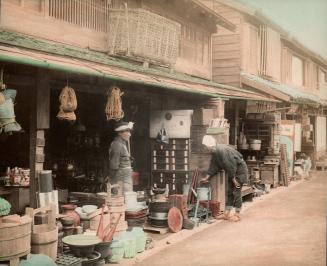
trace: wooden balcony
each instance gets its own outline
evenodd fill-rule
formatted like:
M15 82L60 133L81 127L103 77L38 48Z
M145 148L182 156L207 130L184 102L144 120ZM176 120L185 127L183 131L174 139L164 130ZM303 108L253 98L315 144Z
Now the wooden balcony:
M149 11L139 8L132 9L113 9L109 10L108 50L110 54L125 56L136 60L153 62L165 65L174 65L178 57L181 31L181 25L178 23Z

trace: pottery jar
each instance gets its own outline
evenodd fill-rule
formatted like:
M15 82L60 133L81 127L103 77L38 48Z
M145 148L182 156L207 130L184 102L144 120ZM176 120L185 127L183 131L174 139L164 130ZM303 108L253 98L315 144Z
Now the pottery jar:
M68 217L69 217L73 218L74 222L74 226L79 226L80 224L80 218L79 214L75 211L75 208L78 206L70 204L65 204L67 205L62 205L63 210L63 214L67 216Z

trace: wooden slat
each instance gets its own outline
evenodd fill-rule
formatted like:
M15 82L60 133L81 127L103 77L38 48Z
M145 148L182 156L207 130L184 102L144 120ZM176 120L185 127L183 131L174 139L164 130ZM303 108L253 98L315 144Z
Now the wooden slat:
M220 36L214 35L213 38L213 45L218 44L226 44L239 43L240 39L240 35L238 34L231 34L227 35L218 35Z
M214 52L212 53L212 57L215 59L227 59L240 58L240 50L234 50L232 51L224 51Z
M229 51L233 50L231 51L239 50L240 48L240 44L238 43L232 43L228 44L214 44L212 47L212 52L223 51Z
M228 59L217 59L213 58L213 68L218 67L227 67L240 66L240 58Z

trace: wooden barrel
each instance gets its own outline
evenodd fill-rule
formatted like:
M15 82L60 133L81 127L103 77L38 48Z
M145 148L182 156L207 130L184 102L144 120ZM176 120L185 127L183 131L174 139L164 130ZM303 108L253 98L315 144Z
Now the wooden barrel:
M31 231L31 224L32 220L30 217L24 216L21 217L19 222L6 222L0 223L0 261L6 261L15 258L17 258L30 253Z
M46 255L50 257L54 260L56 260L57 256L58 233L58 229L56 226L52 226L48 224L44 224L40 225L34 225L33 231L31 237L31 244L32 244L31 248L31 253L36 254L42 254Z

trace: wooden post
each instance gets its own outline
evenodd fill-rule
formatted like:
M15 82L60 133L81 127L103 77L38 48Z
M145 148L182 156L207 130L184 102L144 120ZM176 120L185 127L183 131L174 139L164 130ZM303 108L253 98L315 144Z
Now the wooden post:
M49 79L47 71L39 69L37 73L35 90L31 100L32 104L32 109L30 121L30 177L31 175L30 184L30 203L31 207L36 208L37 206L37 193L39 189L38 176L39 172L43 170L44 156L44 149L45 143L44 134L44 130L49 128L50 122L50 117L49 119L50 111L49 109L50 105L50 92Z
M235 105L235 117L234 122L235 120L234 135L234 143L232 144L237 145L238 132L239 124L239 117L240 101L238 100L236 100Z

